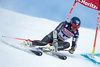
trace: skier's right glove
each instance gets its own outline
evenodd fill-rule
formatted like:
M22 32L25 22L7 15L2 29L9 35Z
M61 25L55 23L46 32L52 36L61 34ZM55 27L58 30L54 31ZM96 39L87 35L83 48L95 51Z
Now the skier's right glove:
M69 53L72 54L74 53L75 49L71 49L73 48L69 49Z

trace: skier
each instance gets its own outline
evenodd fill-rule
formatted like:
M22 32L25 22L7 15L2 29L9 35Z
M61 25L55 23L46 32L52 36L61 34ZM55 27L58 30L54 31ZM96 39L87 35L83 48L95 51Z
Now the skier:
M55 30L51 32L42 39L41 41L44 42L52 43L52 47L54 48L49 48L49 50L52 49L50 50L58 51L63 50L70 47L70 43L65 41L66 40L72 37L72 45L70 50L69 48L69 53L73 54L76 48L77 42L77 40L79 36L78 28L80 27L81 22L79 18L77 17L73 17L69 23L66 21L62 22L57 26ZM48 44L44 44L36 42L32 42L32 45L35 45L44 46ZM56 36L53 34L57 33ZM48 49L44 49L42 50L46 50Z

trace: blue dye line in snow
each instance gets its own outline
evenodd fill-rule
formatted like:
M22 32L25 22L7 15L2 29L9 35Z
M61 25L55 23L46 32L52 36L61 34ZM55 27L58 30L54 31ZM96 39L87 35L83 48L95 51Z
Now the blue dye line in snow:
M92 56L92 54L82 54L80 55L86 58L96 64L100 64L100 62L99 62L94 59L89 57L90 56ZM96 54L93 55L96 56L100 57L100 53L98 53Z

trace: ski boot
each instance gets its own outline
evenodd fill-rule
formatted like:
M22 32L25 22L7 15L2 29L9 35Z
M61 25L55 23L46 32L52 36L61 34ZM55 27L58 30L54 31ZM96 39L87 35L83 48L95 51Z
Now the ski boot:
M44 52L51 52L55 51L55 47L54 46L50 46L49 44L49 46L47 45L45 46L40 46L39 49L40 49Z
M26 47L31 47L32 46L32 42L28 41L23 41L25 42L21 43L21 46Z

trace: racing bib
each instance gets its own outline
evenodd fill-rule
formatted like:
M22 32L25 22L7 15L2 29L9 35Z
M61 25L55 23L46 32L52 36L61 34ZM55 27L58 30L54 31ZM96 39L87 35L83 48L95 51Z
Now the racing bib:
M74 33L70 31L69 31L67 27L65 27L61 30L60 31L58 34L59 39L63 41L68 39L69 38L70 38L75 35L74 34Z

